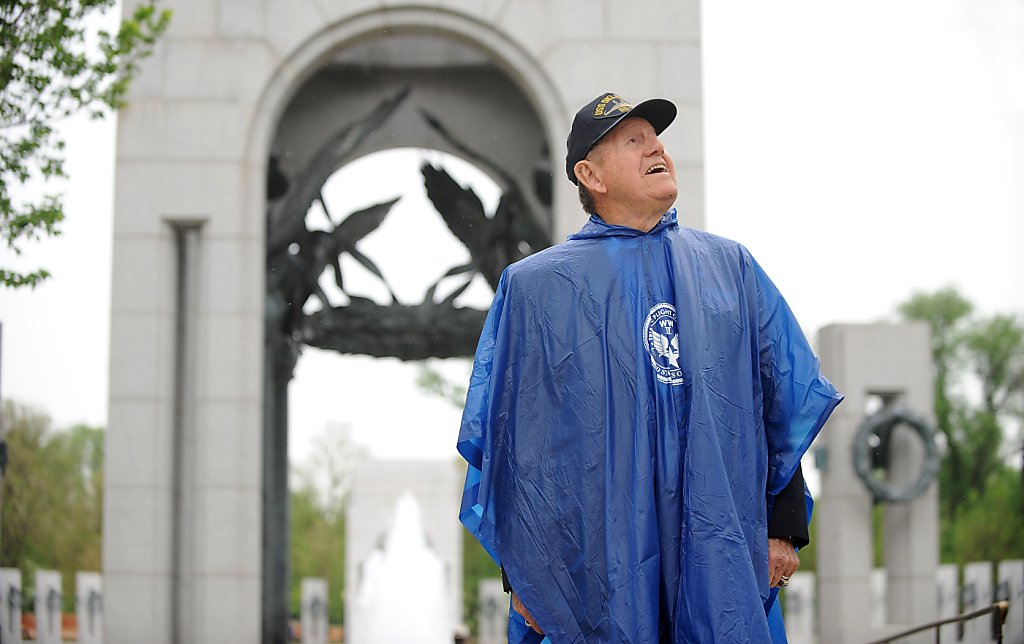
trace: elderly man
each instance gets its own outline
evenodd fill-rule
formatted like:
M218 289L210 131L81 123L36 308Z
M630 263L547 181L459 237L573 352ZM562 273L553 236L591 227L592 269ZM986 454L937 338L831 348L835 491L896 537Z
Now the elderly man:
M539 641L543 632L551 642L767 642L785 635L768 627L777 589L799 565L793 547L807 541L800 459L841 397L819 371L818 363L785 301L746 249L735 242L679 226L673 206L677 193L675 169L658 136L675 118L676 106L659 98L633 105L608 92L578 111L567 140L566 175L577 185L590 221L566 242L511 265L502 276L478 346L458 446L469 467L460 519L499 563L514 593L509 641Z

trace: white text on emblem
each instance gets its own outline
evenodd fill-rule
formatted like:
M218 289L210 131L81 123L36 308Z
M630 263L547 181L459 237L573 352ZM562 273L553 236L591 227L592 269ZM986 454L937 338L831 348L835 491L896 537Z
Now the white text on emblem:
M652 307L645 321L643 329L644 345L650 357L657 379L661 382L672 385L677 385L683 382L682 370L679 363L679 340L677 315L675 307L667 303L660 303Z

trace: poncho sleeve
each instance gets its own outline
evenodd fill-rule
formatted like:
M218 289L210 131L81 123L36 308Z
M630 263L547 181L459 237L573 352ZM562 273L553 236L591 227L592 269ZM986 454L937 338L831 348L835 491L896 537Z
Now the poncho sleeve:
M507 270L501 277L479 340L469 384L457 448L467 463L467 474L459 518L463 524L481 544L497 564L501 563L495 550L494 537L494 503L489 503L490 491L482 477L486 452L485 445L490 429L489 423L492 392L491 377L495 367L495 347L503 314L507 284Z
M487 447L487 441L491 439L494 429L491 422L494 399L494 380L503 371L506 358L501 335L509 330L503 323L507 315L505 304L508 293L508 273L507 268L500 280L479 340L470 379L457 448L467 463L467 473L459 518L462 523L484 548L497 565L501 564L496 545L496 536L494 492L490 477L485 475L491 452ZM539 644L550 641L526 625L524 618L510 607L509 611L508 638L509 644Z
M763 399L763 417L768 450L767 489L769 514L772 510L774 497L788 485L800 464L800 460L836 406L842 401L843 397L821 373L819 362L789 306L775 285L754 259L750 258L756 285L759 353L758 358ZM783 644L787 641L778 598L779 588L773 588L765 605L773 644ZM807 520L811 516L813 501L804 485Z
M821 373L819 362L790 308L774 284L757 263L751 258L757 289L759 363L764 405L763 416L768 448L768 469L767 492L774 497L788 484L803 456L833 410L844 398Z

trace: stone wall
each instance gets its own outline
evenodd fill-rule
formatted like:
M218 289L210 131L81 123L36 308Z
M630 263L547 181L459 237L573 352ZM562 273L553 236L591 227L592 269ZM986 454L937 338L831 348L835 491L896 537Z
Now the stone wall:
M680 175L682 221L692 226L704 225L700 7L698 0L642 5L604 0L403 0L163 0L174 13L172 26L143 65L118 120L113 256L109 419L105 481L104 572L107 640L112 643L253 643L261 640L262 425L266 165L279 120L297 90L339 52L389 33L429 33L470 45L490 60L518 85L540 121L555 171L554 239L561 239L583 222L573 189L560 175L565 136L575 110L601 92L614 91L634 100L660 94L678 103L681 116L664 137ZM139 0L124 0L124 13L130 13Z

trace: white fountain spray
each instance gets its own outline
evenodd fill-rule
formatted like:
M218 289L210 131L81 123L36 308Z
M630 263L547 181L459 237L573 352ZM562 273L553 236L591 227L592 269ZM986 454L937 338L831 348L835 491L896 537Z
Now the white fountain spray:
M353 635L357 644L450 644L454 640L449 595L443 561L428 547L419 505L412 493L404 492L397 502L392 524L386 536L383 550L375 549L366 560L355 603L357 628Z

